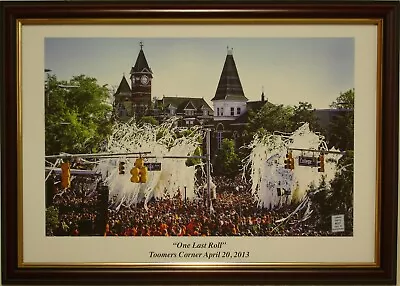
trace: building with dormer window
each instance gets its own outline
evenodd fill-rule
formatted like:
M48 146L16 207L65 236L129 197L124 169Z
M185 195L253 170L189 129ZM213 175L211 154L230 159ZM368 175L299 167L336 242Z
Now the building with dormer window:
M159 100L155 100L153 105L151 89L152 87L153 73L147 61L143 48L143 43L140 41L140 49L135 63L130 72L130 86L124 74L114 96L114 113L117 118L121 120L127 120L131 118L139 118L148 115L155 117L160 123L172 117L179 117L178 123L182 126L200 125L209 124L213 118L213 110L203 98L181 97L164 97Z
M213 117L213 110L203 98L179 97L167 97L163 96L163 98L155 101L156 109L158 110L156 119L162 122L172 117L179 117L178 124L182 126L201 125L211 124Z
M202 125L212 129L217 148L221 147L222 139L227 138L234 139L238 146L242 143L241 138L245 136L245 127L248 121L248 110L254 110L255 111L268 102L264 100L264 93L262 93L261 101L249 101L244 93L234 58L232 49L228 49L224 64L214 97L212 98L213 108L211 108L204 98L182 97L167 97L163 96L162 99L155 99L152 105L152 95L151 90L153 77L153 73L147 61L143 48L143 43L140 41L140 49L135 63L130 72L130 86L124 74L114 96L114 110L116 117L122 120L126 120L132 118L139 118L145 115L149 115L155 117L160 123L172 117L177 117L179 126Z
M223 138L233 139L237 145L241 145L242 141L241 138L246 136L245 128L248 121L248 111L251 110L256 111L262 108L267 102L265 99L264 92L262 92L261 99L260 101L249 101L245 95L242 86L239 75L233 55L233 49L228 49L227 54L214 97L212 99L214 111L213 125L214 133L214 139L217 149L220 149Z

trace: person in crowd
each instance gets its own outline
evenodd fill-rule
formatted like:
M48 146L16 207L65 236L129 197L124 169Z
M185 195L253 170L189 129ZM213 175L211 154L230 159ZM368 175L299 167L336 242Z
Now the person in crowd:
M152 200L147 204L148 210L144 210L144 204L140 203L135 206L122 206L117 210L110 207L107 213L108 218L104 236L321 236L334 235L330 232L322 231L317 228L317 220L310 219L302 223L297 214L285 223L276 223L277 220L284 218L294 211L297 205L285 205L277 209L271 210L259 207L250 189L250 185L239 178L233 179L214 177L217 196L211 201L214 211L210 213L203 200L183 200L179 189L172 198L166 197L162 199ZM79 226L82 221L91 221L94 226L93 232L100 216L99 195L94 191L90 191L91 184L87 183L84 187L64 191L56 194L53 199L54 206L59 209L59 226L57 230L53 231L54 235L80 236Z

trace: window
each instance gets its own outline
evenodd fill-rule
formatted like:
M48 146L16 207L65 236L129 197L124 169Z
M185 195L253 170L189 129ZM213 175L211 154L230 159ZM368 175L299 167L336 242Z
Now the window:
M223 108L221 108L221 114L219 115L223 116Z
M231 107L231 116L234 116L234 107Z
M203 115L206 116L208 115L208 110L204 109L203 111Z
M241 108L239 107L237 107L237 114L238 116L241 112Z
M217 148L220 149L221 149L222 145L222 141L223 137L222 136L222 132L220 131L218 132L217 133Z
M219 108L217 108L217 116L221 115L220 114Z

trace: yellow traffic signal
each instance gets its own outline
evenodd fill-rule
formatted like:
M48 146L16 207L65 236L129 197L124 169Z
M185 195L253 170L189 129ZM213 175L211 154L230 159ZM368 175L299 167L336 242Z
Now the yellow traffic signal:
M148 175L148 171L147 166L146 168L145 166L141 168L140 171L140 182L142 183L146 183L147 181Z
M285 169L289 169L293 170L294 168L294 158L292 156L292 152L288 152L286 155L286 158L284 162L285 164Z
M144 164L144 160L143 158L140 158L136 159L135 163L135 167L139 168L139 169L143 168Z
M131 182L136 183L146 183L148 179L148 169L145 165L144 167L144 159L142 158L138 158L135 162L135 167L131 169L130 174L131 172L132 177L131 178Z
M119 162L119 174L125 174L125 162Z
M132 176L131 177L131 182L135 183L139 183L141 181L140 178L140 169L136 167L132 168L130 172Z
M318 172L324 172L324 154L320 154L319 158L318 167L319 165Z
M65 162L61 164L61 182L62 188L69 188L70 186L70 166L69 162Z
M286 154L286 159L284 160L285 166L284 167L285 169L289 169L290 168L290 164L289 153Z

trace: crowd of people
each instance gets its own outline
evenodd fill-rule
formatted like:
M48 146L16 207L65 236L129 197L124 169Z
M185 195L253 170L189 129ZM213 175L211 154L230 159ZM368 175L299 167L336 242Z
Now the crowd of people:
M318 219L313 217L305 221L301 221L298 212L283 222L276 222L290 215L298 205L285 205L279 208L271 210L259 208L250 190L250 185L239 178L232 179L215 177L213 178L217 191L217 195L210 203L207 199L185 200L178 191L174 198L154 199L146 203L146 209L143 202L132 206L121 206L117 209L109 207L107 211L107 219L104 233L96 235L115 236L317 236L352 235L352 230L340 233L320 230L317 225ZM53 235L83 235L80 227L82 221L91 222L91 230L94 231L95 225L100 222L95 217L99 216L98 195L94 192L83 194L81 190L70 190L54 197L54 204L59 210L59 224Z

